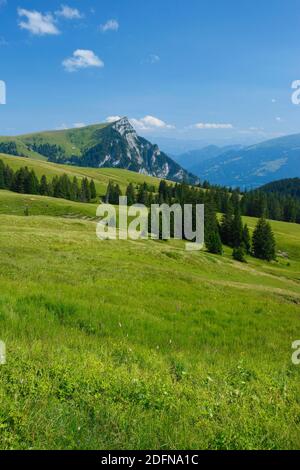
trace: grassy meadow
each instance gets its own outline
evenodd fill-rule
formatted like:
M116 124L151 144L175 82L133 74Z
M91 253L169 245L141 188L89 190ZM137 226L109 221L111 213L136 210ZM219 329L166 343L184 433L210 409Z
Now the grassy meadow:
M228 249L222 258L205 252L187 253L181 241L98 241L95 232L95 205L11 193L0 190L0 337L7 346L7 364L0 366L0 449L300 449L300 368L291 363L291 343L300 338L300 225L272 222L279 249L289 254L270 264L248 258L248 265L234 262ZM91 170L99 175L114 174L113 170ZM128 172L118 171L115 178L129 178ZM30 217L24 217L24 205L30 203ZM250 228L255 227L255 219L247 218Z

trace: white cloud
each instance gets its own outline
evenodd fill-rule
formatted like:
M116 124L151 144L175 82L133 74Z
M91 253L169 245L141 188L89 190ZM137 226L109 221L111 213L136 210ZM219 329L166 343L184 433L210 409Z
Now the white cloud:
M66 130L70 128L66 125L68 124L62 123L61 125L56 128L56 130Z
M72 57L65 59L62 63L66 71L70 72L74 72L81 69L92 67L97 67L99 68L104 67L104 63L94 52L90 50L85 50L79 49L74 51Z
M233 129L233 125L232 124L220 123L198 123L193 126L192 127L196 129Z
M69 7L70 6L65 5L61 5L61 9L57 11L56 10L56 15L67 19L79 19L83 17L83 16L78 9Z
M130 119L131 124L136 128L142 131L147 131L157 129L174 129L174 126L167 123L153 116L148 115L143 118L139 119L135 119L135 118Z
M118 21L114 19L110 19L104 24L100 25L100 28L102 32L113 31L118 31L119 27L119 23Z
M56 128L56 130L68 130L72 128L72 127L77 129L82 128L87 126L88 125L82 122L78 122L71 125L65 124L67 123L62 123L61 125Z
M121 117L119 116L109 116L106 118L106 122L108 123L112 123L117 121L121 119Z
M82 122L77 122L79 123L75 123L74 122L73 127L78 129L81 128L86 127L86 124Z
M25 29L29 31L33 34L42 36L43 35L55 35L60 34L60 32L55 24L55 20L51 13L43 14L37 11L32 10L32 11L20 8L18 10L18 16L27 18L26 20L20 21L19 25L21 29Z

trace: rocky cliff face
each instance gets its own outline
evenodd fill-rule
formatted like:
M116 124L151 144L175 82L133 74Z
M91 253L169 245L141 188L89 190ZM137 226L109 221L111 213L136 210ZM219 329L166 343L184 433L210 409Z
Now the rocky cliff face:
M84 153L81 163L87 166L122 168L153 176L179 181L185 180L190 183L198 183L198 178L189 173L160 150L157 145L152 144L144 138L138 136L135 130L126 117L114 123L103 130L101 142Z

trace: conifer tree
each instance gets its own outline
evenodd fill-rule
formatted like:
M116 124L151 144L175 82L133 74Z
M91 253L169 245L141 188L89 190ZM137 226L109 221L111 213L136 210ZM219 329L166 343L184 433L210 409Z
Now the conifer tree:
M5 168L4 164L2 160L0 160L0 189L5 189L6 185L5 187L5 179L4 174Z
M81 182L80 199L83 202L90 202L91 198L90 188L89 183L87 178L83 178Z
M93 178L90 182L90 196L91 200L95 200L97 196L96 188Z
M110 201L113 191L113 185L112 181L109 181L107 188L106 194L105 196L105 200L106 204L110 203Z
M231 234L232 247L234 248L238 248L242 244L243 238L243 225L239 207L237 206L235 209L232 223Z
M245 251L243 245L240 246L233 249L232 257L237 261L245 263L246 262L245 255Z
M137 197L137 202L140 204L144 204L142 205L148 206L149 200L147 188L148 187L144 184L140 186L139 191Z
M78 180L76 176L73 179L71 186L71 199L75 201L78 201L80 198L80 191L78 183Z
M134 186L131 182L126 189L127 202L128 206L132 206L134 203L135 205L136 199Z
M250 254L251 250L251 238L248 226L245 224L243 229L242 244L244 247L246 253L249 254Z
M205 205L205 244L208 251L215 254L223 254L223 249L222 244L219 232L219 228L214 205L211 203Z
M276 258L276 244L274 235L272 229L270 225L263 216L258 222L253 234L252 244L254 256L260 259L265 259L263 260L271 261Z
M228 246L232 246L233 244L232 230L233 222L233 208L231 202L228 202L225 214L223 215L220 226L220 232L222 243Z
M39 193L44 196L50 195L49 194L49 189L46 176L44 175L42 175L39 187Z
M39 190L39 183L34 171L33 170L29 172L28 169L25 173L24 184L24 192L27 194L38 194Z

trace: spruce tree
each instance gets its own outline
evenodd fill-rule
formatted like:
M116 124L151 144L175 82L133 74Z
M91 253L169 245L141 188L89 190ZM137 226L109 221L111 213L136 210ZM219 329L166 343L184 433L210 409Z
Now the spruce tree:
M215 254L223 254L223 249L222 244L219 232L219 227L216 215L215 206L211 203L205 204L205 244L208 251Z
M159 201L162 203L166 202L167 196L167 184L165 180L161 180L159 185L159 189L158 194L159 192Z
M245 224L243 229L242 244L244 247L247 254L250 254L251 250L251 238L248 226Z
M245 251L243 246L242 245L238 247L233 249L233 251L232 255L234 260L245 263L246 262L245 255Z
M28 169L25 174L24 187L24 192L27 194L38 194L39 190L39 183L34 171L33 170L29 172Z
M109 203L114 205L118 205L119 203L119 197L122 196L122 193L120 188L118 184L114 184L116 185L112 185L112 189L110 193Z
M140 204L144 204L142 205L148 206L149 200L147 186L146 187L145 184L140 186L139 191L137 197L137 202Z
M21 168L14 174L12 183L11 188L14 191L18 193L25 193L25 184L26 172L27 168L25 167L26 168Z
M4 164L2 160L0 160L0 189L5 189L6 185L5 187L5 181L4 174L5 168Z
M49 190L46 176L44 175L42 175L39 187L39 194L45 196L49 195Z
M213 230L209 231L206 237L205 243L207 250L211 253L221 255L223 254L223 249L222 244L219 233L217 230Z
M78 183L78 180L76 176L73 179L71 186L71 199L75 201L78 201L80 198L80 191Z
M90 188L89 183L87 178L83 178L81 182L80 199L83 202L90 202L91 198Z
M126 189L127 202L128 206L132 206L134 203L135 205L136 199L134 186L131 182Z
M237 248L242 244L243 238L243 225L239 207L236 207L234 212L234 216L233 218L231 232L232 242L232 246L233 248Z
M92 181L91 179L90 184L90 194L91 200L95 200L97 196L96 187L93 179Z
M112 181L109 181L107 188L106 194L105 196L105 200L106 204L111 203L111 199L113 191L113 185Z
M276 244L274 235L272 229L270 225L263 216L258 222L254 231L252 241L253 253L255 257L269 261L275 260L276 256Z
M232 246L232 237L233 215L233 208L231 202L228 202L225 214L222 217L221 223L220 226L220 232L222 243L228 246Z

